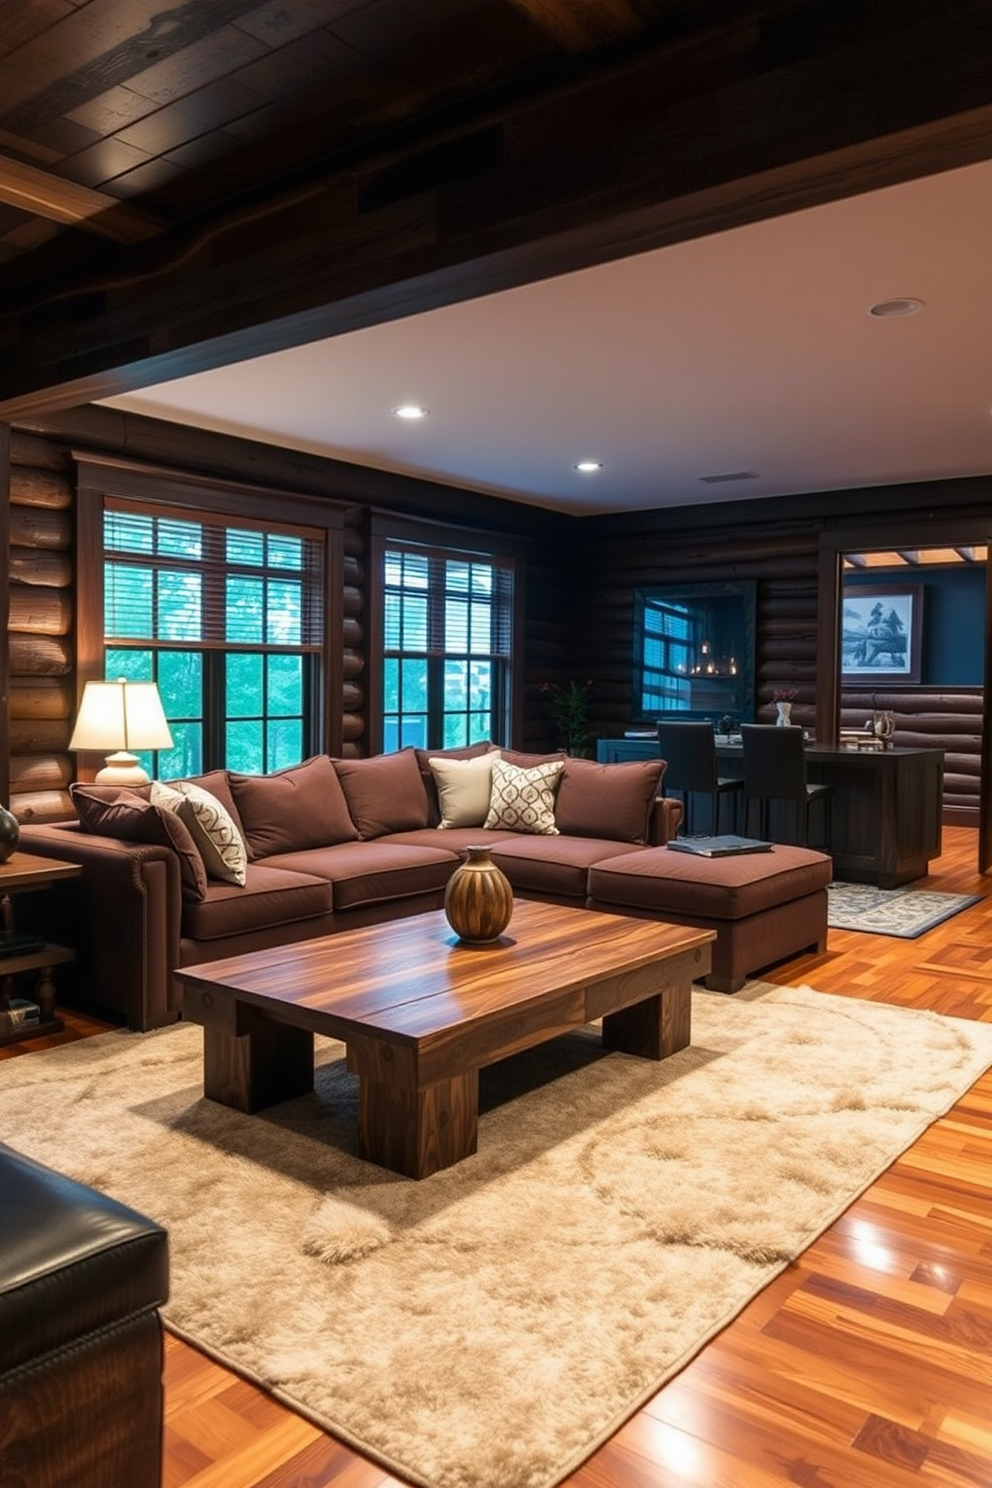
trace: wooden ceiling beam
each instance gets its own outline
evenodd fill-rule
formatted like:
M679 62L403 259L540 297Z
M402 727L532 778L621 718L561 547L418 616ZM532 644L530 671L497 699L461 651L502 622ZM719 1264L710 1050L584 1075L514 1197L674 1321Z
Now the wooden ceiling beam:
M125 245L137 243L159 235L165 230L162 222L106 193L95 190L12 158L0 155L0 201L55 222L79 227Z
M515 7L561 45L571 51L577 52L620 39L641 29L643 22L628 0L511 0Z
M987 0L946 0L942 7L912 7L911 21L899 21L903 7L886 7L890 30L874 24L844 47L832 33L822 52L772 66L754 14L741 28L687 38L678 45L542 96L512 103L459 133L301 187L292 194L204 223L193 236L174 235L108 257L99 274L82 274L67 260L64 273L17 300L17 275L9 268L0 320L0 417L12 421L463 300L992 157L992 11Z

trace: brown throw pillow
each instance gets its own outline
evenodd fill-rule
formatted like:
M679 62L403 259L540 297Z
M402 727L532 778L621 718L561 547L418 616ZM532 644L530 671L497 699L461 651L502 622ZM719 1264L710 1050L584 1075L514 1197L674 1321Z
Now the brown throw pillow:
M599 764L590 760L568 758L565 762L555 805L555 820L561 834L614 840L640 844L647 842L650 816L665 764L661 759L609 764Z
M362 840L368 840L391 833L421 829L429 825L428 798L414 748L406 749L362 759L335 759L334 766L340 779L351 817Z
M183 898L195 902L205 898L207 884L205 868L189 830L174 813L152 804L148 796L149 787L143 788L144 793L123 787L74 784L70 785L70 794L82 825L87 832L121 840L169 847L175 851L179 860Z
M541 754L510 749L501 748L501 754L504 761L521 768L532 768L547 763L566 759L567 757L564 751L559 751Z
M229 782L248 845L254 857L258 858L356 840L358 833L350 815L334 766L327 755L317 755L298 765L264 775L252 775L229 772Z

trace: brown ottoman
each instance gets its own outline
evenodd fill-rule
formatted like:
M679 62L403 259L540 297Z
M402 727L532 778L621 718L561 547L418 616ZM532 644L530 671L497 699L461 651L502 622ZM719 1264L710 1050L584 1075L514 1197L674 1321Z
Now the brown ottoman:
M827 930L827 886L832 876L832 859L826 854L799 847L775 845L771 851L710 859L659 847L602 861L590 867L588 908L647 917L714 930L718 936L712 947L712 968L705 985L724 992L738 991L749 974L806 950L825 951Z

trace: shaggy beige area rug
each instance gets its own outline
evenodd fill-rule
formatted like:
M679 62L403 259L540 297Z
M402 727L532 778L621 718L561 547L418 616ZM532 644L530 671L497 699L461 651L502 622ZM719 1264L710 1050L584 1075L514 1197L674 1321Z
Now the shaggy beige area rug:
M0 1064L0 1133L14 1147L105 1190L169 1226L172 1264L171 1326L391 1469L429 1488L548 1488L575 1467L792 1259L992 1063L992 1026L791 988L753 984L734 996L694 992L692 1047L660 1064L601 1050L593 1029L575 1033L483 1072L479 1153L420 1184L366 1164L355 1156L356 1085L344 1068L341 1044L320 1040L317 1093L256 1117L244 1116L201 1099L199 1028L184 1025L148 1036L116 1033Z

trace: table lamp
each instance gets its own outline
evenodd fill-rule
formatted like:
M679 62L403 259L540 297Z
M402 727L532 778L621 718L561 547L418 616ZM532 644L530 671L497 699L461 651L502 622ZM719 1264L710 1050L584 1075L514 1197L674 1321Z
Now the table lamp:
M69 750L110 750L105 765L95 776L97 784L136 785L147 783L149 779L132 750L172 748L173 743L156 684L152 682L131 682L123 678L108 682L86 682Z

